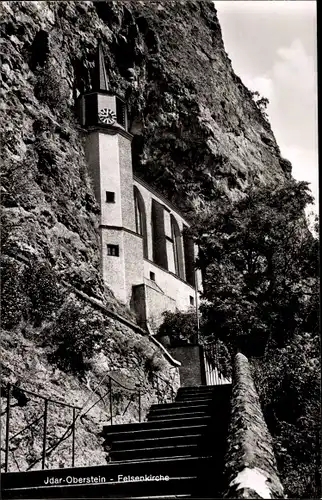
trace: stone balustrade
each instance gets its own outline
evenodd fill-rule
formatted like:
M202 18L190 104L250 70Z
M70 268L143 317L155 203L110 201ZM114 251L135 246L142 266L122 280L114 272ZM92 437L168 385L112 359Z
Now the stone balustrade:
M231 405L231 419L228 437L228 447L225 462L225 482L227 486L223 498L263 498L268 499L285 498L282 485L278 475L272 439L264 419L259 399L252 377L248 360L243 354L239 353L235 356Z

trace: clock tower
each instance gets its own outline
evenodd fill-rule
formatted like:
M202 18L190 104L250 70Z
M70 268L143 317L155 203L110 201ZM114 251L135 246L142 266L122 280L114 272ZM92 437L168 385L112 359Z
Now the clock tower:
M89 171L92 179L95 195L100 207L101 266L104 282L111 288L118 299L129 305L132 298L132 286L143 283L143 249L142 236L136 233L131 150L132 135L128 131L128 122L126 102L110 90L105 66L104 57L101 45L99 45L96 56L94 74L91 91L80 96L80 121L86 132L86 154Z

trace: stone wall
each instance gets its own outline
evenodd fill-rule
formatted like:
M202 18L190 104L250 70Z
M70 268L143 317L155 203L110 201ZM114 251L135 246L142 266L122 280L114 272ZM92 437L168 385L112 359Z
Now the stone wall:
M238 353L235 358L234 363L233 385L231 405L231 419L228 437L228 448L225 463L225 483L227 487L223 498L285 498L282 485L278 475L271 437L264 419L258 396L251 375L248 359L242 354Z

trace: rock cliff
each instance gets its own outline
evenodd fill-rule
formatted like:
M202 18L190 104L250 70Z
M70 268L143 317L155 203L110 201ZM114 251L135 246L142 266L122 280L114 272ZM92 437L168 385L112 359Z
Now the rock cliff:
M233 71L224 47L215 8L212 2L175 1L135 1L81 2L14 1L1 3L1 77L0 126L2 137L2 207L3 317L3 379L59 398L73 404L83 405L92 389L86 386L86 377L99 384L103 365L107 371L119 370L149 385L148 376L154 369L171 381L170 367L157 349L138 333L111 320L66 290L64 281L132 320L131 314L102 282L99 270L99 250L97 234L98 210L87 171L83 144L85 135L78 124L75 108L76 99L80 93L90 88L94 58L98 41L102 41L111 89L120 93L129 102L130 128L133 135L133 166L136 173L158 189L190 215L199 204L212 203L218 187L234 198L250 183L278 183L290 176L291 164L282 158L269 124L254 102L250 93ZM92 411L87 428L81 434L82 444L89 450L78 465L91 455L92 464L104 461L104 454L98 450L97 430L109 415L103 403ZM81 345L77 361L84 375L75 375L75 359L68 358L65 366L54 357L63 345L63 319L70 328L74 345ZM26 443L28 460L19 454L12 460L13 468L32 463L34 452L33 436ZM32 416L19 407L13 431ZM56 414L56 421L68 423L67 415ZM78 344L86 335L93 340L89 344ZM68 464L63 452L59 456L62 464ZM83 358L86 350L89 361Z

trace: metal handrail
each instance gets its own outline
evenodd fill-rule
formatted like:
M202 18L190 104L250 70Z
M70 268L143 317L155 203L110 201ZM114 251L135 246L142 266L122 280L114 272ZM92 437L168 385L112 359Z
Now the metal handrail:
M215 339L214 341L208 344L203 345L203 350L204 362L206 374L206 379L212 383L210 384L220 385L228 382L224 382L230 379L225 379L222 374L219 367L218 346L218 339Z
M5 472L8 472L9 443L15 438L34 425L43 420L43 434L42 455L31 464L29 466L27 470L29 470L38 462L42 461L42 469L45 468L46 459L57 447L62 442L67 439L72 435L72 467L74 467L75 459L75 437L76 421L80 418L84 417L89 411L109 394L110 416L111 425L113 425L113 385L116 384L123 389L132 392L130 399L123 413L124 416L132 401L134 401L133 396L138 396L138 410L139 422L141 422L142 406L142 396L150 392L148 389L143 392L140 383L136 383L134 387L129 387L125 385L111 375L105 375L99 384L100 385L107 376L109 388L94 404L83 413L81 412L85 409L91 398L87 400L82 407L73 405L41 395L29 390L20 387L14 384L8 383L7 386L0 385L2 389L7 389L6 428L5 457ZM11 408L10 403L13 392L13 388L17 390L22 394L26 393L31 395L44 401L44 411L40 417L38 417L14 435L10 437L10 418ZM72 409L72 421L58 441L47 448L47 425L48 409L49 403L61 405ZM174 397L174 390L170 382L159 375L154 374L155 378L165 383L171 390L172 402ZM159 385L157 391L159 402Z
M42 469L44 469L46 456L48 454L48 450L46 450L47 432L47 426L48 406L50 402L70 408L73 410L73 419L72 424L68 426L67 430L50 452L54 450L63 439L68 431L72 428L72 464L74 464L75 446L75 433L76 409L80 410L82 408L49 398L20 387L14 384L8 383L7 386L0 385L1 389L6 389L7 402L6 413L6 431L5 454L5 472L8 472L9 454L9 443L20 434L22 433L43 419L43 435L42 456L33 463L28 469L28 470L34 465L41 460L42 462ZM22 429L13 436L10 437L10 421L11 407L10 405L11 397L14 396L12 388L17 389L21 394L25 393L30 394L35 397L44 400L44 411L42 415L31 422L30 422Z
M44 400L47 400L53 403L72 408L81 409L83 408L73 405L57 400L46 397L26 389L23 389L19 386L12 383L9 383L10 386L15 388L24 393L30 394L36 397L40 398ZM8 387L8 383L6 386L2 385L0 385L1 389L5 389Z
M158 403L159 401L159 389L158 380L162 380L168 386L170 386L171 392L171 401L174 401L174 390L172 386L169 381L165 380L164 378L157 374L153 374L153 377L157 379L157 391Z
M108 375L108 378L111 379L118 384L118 385L127 390L135 392L138 386L139 387L140 387L140 383L136 384L136 388L129 388L120 383L120 382L110 375Z

